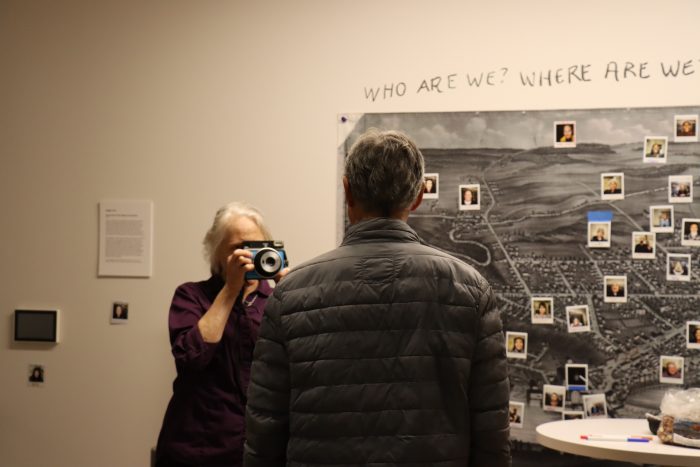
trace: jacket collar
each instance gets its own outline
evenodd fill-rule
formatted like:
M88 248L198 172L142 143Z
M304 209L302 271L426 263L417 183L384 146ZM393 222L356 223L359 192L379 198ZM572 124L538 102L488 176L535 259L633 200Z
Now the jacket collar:
M391 218L380 217L362 221L352 225L346 230L345 236L341 246L362 243L387 241L404 242L422 242L417 234L405 221Z

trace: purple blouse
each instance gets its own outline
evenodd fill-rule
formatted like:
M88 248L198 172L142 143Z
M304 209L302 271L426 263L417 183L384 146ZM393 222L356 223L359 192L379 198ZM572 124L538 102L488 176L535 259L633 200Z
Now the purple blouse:
M266 301L272 290L267 281L260 281L258 289L247 297L244 304L239 296L227 321L222 339L219 343L205 343L197 325L200 318L209 309L224 283L220 277L214 276L205 281L185 283L176 289L169 313L169 333L177 374L173 384L173 395L167 408L157 445L157 459L165 458L187 464L213 466L241 466L245 432L245 404L254 346Z

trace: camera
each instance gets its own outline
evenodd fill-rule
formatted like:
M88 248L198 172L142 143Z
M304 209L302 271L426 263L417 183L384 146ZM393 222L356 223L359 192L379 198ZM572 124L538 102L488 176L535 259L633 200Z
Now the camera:
M242 247L250 251L253 255L252 262L253 260L254 270L247 272L245 277L247 280L262 279L270 279L277 275L282 269L288 266L288 259L284 249L284 242L270 240L268 241L254 241L244 242Z

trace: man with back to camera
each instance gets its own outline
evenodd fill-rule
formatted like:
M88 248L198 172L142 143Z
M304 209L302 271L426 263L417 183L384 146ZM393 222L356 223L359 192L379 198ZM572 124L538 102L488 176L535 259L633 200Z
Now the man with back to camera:
M350 225L341 246L296 268L279 284L267 305L255 353L247 407L247 436L244 461L245 466L372 465L509 466L509 384L507 375L504 334L491 287L472 267L447 254L424 244L405 220L422 201L424 160L416 145L402 133L371 130L360 137L346 158L343 182Z

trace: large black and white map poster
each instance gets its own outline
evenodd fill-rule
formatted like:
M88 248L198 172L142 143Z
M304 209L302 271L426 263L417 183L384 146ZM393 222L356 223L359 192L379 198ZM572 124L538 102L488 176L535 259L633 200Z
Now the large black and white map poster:
M424 202L409 218L409 224L429 243L476 267L494 287L505 328L514 418L512 439L535 443L535 426L547 421L579 417L643 417L645 412L657 411L665 390L700 385L700 241L695 239L699 220L700 144L697 137L699 107L586 110L363 114L341 116L339 123L339 156L340 162L358 136L370 127L403 130L415 140L425 156L427 185Z

